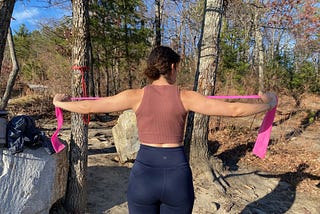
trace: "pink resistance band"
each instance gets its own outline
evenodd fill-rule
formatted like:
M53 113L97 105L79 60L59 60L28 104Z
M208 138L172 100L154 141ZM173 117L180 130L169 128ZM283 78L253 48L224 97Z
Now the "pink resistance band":
M259 130L257 138L255 144L254 143L253 154L254 154L260 158L264 158L266 154L269 141L272 128L272 125L275 117L276 109L277 105L275 107L268 111L265 116ZM242 95L238 96L208 96L208 98L223 99L258 99L261 97L258 95L246 95L240 96Z
M57 120L57 128L53 135L51 137L51 142L54 149L56 153L59 153L61 151L65 148L65 145L62 143L61 142L58 137L59 132L63 125L63 113L61 108L55 107L55 112ZM79 100L93 100L100 99L97 97L80 97L78 98L71 98L72 101Z
M265 116L262 123L260 128L258 134L253 150L253 154L254 154L261 158L264 158L266 153L269 141L272 128L272 125L275 117L276 109L276 105L275 107L268 111ZM51 140L53 147L56 152L57 153L61 151L65 148L65 145L61 143L59 139L58 138L58 134L63 124L63 114L61 109L57 107L56 106L55 111L57 119L57 129L54 133L51 138ZM208 98L221 99L258 99L261 97L257 95L246 95L240 96L242 95L238 96L208 96ZM71 100L95 100L100 98L98 97L82 97L78 98L71 98Z
M63 113L61 108L55 107L55 112L57 120L57 128L53 135L51 137L51 142L54 149L56 153L58 153L64 149L65 147L66 146L62 143L61 142L58 137L59 132L62 127L63 123Z

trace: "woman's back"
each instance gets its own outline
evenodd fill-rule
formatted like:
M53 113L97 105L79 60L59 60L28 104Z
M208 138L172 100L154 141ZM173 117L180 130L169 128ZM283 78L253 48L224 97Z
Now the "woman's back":
M138 131L140 141L147 144L172 144L181 143L183 139L184 128L187 112L183 106L180 97L180 91L178 86L172 85L149 85L144 88L144 93L140 105L136 111Z

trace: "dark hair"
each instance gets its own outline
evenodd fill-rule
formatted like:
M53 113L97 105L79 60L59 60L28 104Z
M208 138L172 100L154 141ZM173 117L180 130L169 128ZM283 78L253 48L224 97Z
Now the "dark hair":
M146 76L152 80L156 80L159 79L160 75L165 75L165 76L170 72L171 72L172 67L171 69L172 64L176 64L180 62L180 55L179 55L174 51L171 48L163 46L158 46L152 50L147 61L147 67L144 72Z

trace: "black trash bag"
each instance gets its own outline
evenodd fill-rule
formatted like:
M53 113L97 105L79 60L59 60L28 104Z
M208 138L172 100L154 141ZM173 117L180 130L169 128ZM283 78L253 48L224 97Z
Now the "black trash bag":
M26 115L14 116L8 123L7 126L7 146L9 150L12 154L18 153L23 151L25 146L34 149L41 147L44 147L49 154L53 154L55 152L52 146L49 138L45 136L45 134L36 127L34 119L31 117Z

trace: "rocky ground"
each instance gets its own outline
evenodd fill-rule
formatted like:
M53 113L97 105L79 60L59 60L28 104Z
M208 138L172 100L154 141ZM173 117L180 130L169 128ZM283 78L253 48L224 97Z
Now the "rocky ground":
M225 171L222 176L223 184L227 191L223 193L217 191L217 182L209 181L198 176L194 180L196 199L193 214L228 213L273 213L316 214L320 213L320 137L319 126L320 96L306 96L302 103L302 108L298 109L294 107L293 102L290 98L283 96L280 100L267 154L265 159L260 159L255 156L251 152L263 115L259 115L245 118L234 119L226 118L211 118L209 147L214 156L224 162ZM117 160L117 154L112 141L111 127L116 123L116 115L105 122L90 121L89 129L88 194L87 214L99 213L128 214L126 206L126 188L132 163L121 164ZM38 125L50 135L55 130L55 122L53 117L42 112L52 112L42 101L41 109L32 105L28 108L34 109L33 115L37 120ZM69 134L68 114L66 114L66 121L61 138L68 138ZM12 114L23 113L32 114L23 107L10 110Z

